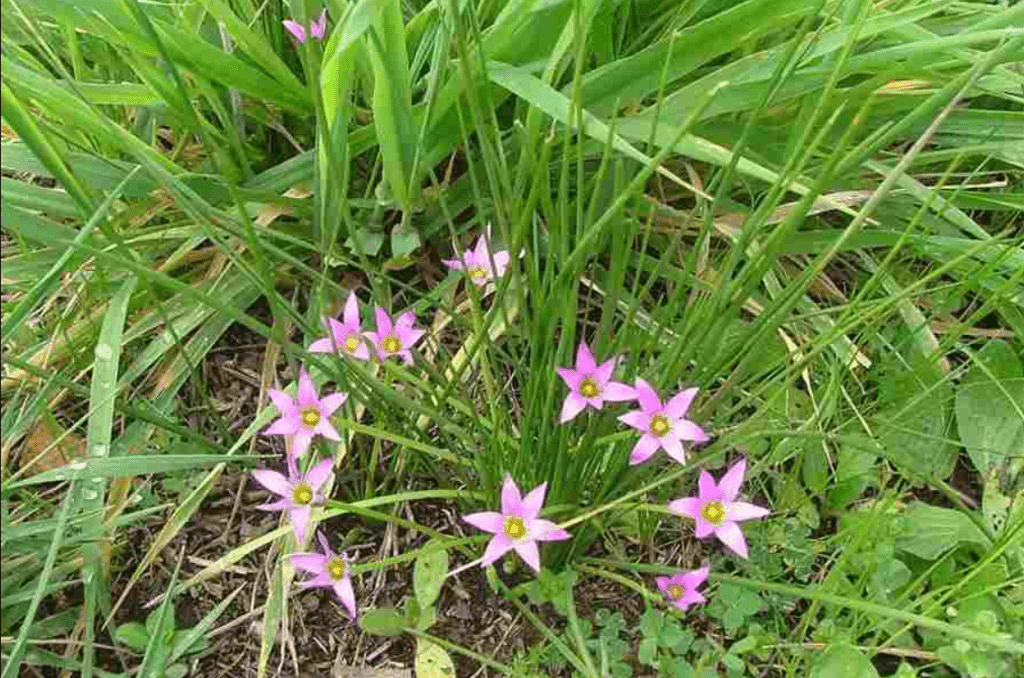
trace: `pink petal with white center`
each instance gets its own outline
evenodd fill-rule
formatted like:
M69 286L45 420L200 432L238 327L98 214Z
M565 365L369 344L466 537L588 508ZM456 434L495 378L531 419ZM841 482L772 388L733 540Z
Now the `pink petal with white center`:
M579 385L583 378L582 374L574 369L558 367L555 371L563 380L570 389L575 392L579 390Z
M293 398L285 392L274 389L268 389L267 393L270 399L278 410L283 415L293 415L298 413Z
M314 435L321 435L330 440L337 442L341 440L341 436L327 418L322 418L318 423L316 427L313 431Z
M681 464L686 464L686 459L685 450L679 438L671 434L661 437L661 445L668 455Z
M469 514L462 516L462 519L477 528L492 533L497 534L503 532L504 522L504 517L501 513L495 512L479 512Z
M674 431L681 439L691 441L697 443L703 443L710 440L710 436L700 427L688 420L683 419L674 423Z
M652 414L661 410L661 403L656 392L650 384L642 379L637 379L635 388L638 400L643 410L648 413Z
M299 425L297 416L283 416L276 420L266 429L262 433L265 435L293 435L297 432Z
M540 572L540 562L539 549L536 542L531 540L518 541L514 543L513 547L523 560L536 572Z
M523 515L522 497L518 487L510 475L506 475L502 488L501 497L501 513L506 516L512 515L519 516Z
M740 459L737 463L732 466L720 480L718 486L722 496L722 501L727 502L733 502L738 495L743 481L746 470L746 463L745 459Z
M615 402L623 402L635 400L637 396L634 388L620 382L609 381L605 385L602 391L602 396L606 401Z
M651 415L643 411L635 410L626 413L618 417L619 421L646 434L650 426Z
M701 500L697 497L686 497L669 502L668 506L670 510L681 515L689 517L695 520L699 518L702 505Z
M673 397L665 404L664 411L671 419L682 419L688 410L699 390L698 388L694 387L682 391Z
M701 500L705 502L714 501L721 501L723 497L721 491L718 487L713 478L707 471L701 471L698 481L699 496Z
M344 325L350 330L358 331L360 324L360 318L358 300L354 291L350 291L346 303L343 313L343 317Z
M316 388L311 378L305 369L300 368L297 392L297 401L298 409L304 409L312 406L314 407L318 404Z
M490 540L482 558L481 565L486 566L491 564L503 556L508 551L513 548L512 540L500 532Z
M387 336L393 328L393 324L389 315L386 310L380 307L375 308L376 329L376 333L381 337Z
M577 351L575 369L585 374L593 374L597 368L596 362L592 353L588 345L584 342L580 342Z
M564 401L560 416L560 422L565 423L577 416L587 405L587 400L575 392L571 392Z
M291 497L292 485L284 475L278 472L267 469L259 469L252 471L253 478L261 485L275 494L286 497Z
M656 437L649 434L645 434L638 440L633 449L630 456L630 464L634 465L642 463L646 461L657 451L662 442Z
M742 532L739 526L733 522L725 522L714 530L716 537L725 545L743 558L748 558L748 548Z
M594 398L586 399L586 404L591 408L599 410L603 409L604 402L604 398L600 395Z
M726 519L730 521L743 521L760 518L764 517L770 513L769 509L751 504L746 502L726 502L723 507L725 511Z
M298 569L311 574L318 575L323 574L328 558L328 557L321 554L313 553L296 553L288 556L293 566Z
M293 435L291 455L294 457L300 457L308 451L312 439L312 435L307 429L301 429Z
M534 519L530 524L528 529L530 538L537 541L559 541L569 539L570 537L569 533L563 529L559 528L554 522L543 519Z
M355 358L361 360L366 361L370 359L370 354L369 349L363 336L356 335L358 342L356 349L350 352L350 355Z
M350 578L347 574L342 580L334 583L333 588L335 593L341 602L349 612L350 616L353 620L356 618L356 603L354 591L351 582Z
M289 517L297 543L301 545L305 543L307 527L311 516L311 506L305 505L289 509Z
M702 514L698 513L695 519L695 536L701 539L705 538L717 530L717 528L715 524L705 519Z
M284 20L282 23L287 30L301 43L305 42L307 38L305 29L301 25L294 21L290 20Z
M326 396L320 400L319 410L322 417L330 417L346 400L348 396L344 393L336 393Z
M328 458L319 462L309 469L306 475L306 480L314 490L318 489L326 483L330 476L333 469L333 458Z
M538 515L543 504L546 492L547 484L546 481L529 492L523 497L521 502L522 512L520 516L527 522L534 520Z

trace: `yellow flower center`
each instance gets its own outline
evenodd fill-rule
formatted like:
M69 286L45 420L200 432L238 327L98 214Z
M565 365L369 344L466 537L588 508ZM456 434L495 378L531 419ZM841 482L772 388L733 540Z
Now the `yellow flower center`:
M600 393L600 389L592 378L585 378L580 384L579 391L582 396L589 399L597 397Z
M716 501L712 501L704 504L701 510L702 517L709 522L716 525L720 524L725 519L725 511L721 502Z
M395 353L401 350L402 346L400 340L395 335L391 335L384 338L382 345L385 351L389 353Z
M360 341L358 337L354 335L350 335L346 340L345 345L346 350L350 353L355 351L359 347Z
M311 486L307 483L303 482L295 486L293 490L293 503L301 506L310 504L312 502L314 495Z
M504 526L504 531L507 536L513 539L519 540L525 537L527 533L526 527L522 518L517 516L510 516L505 519Z
M468 270L470 277L478 280L484 278L486 275L486 271L481 267L477 266Z
M313 406L302 411L301 416L303 423L310 427L314 427L319 423L321 416L319 410Z
M662 414L656 414L652 417L649 430L652 434L659 437L666 435L671 429L671 425L667 417Z
M670 584L667 589L667 593L670 598L674 600L678 600L682 598L685 592L683 587L677 584Z
M346 575L347 565L340 557L334 557L329 560L326 566L327 573L332 581L339 581Z

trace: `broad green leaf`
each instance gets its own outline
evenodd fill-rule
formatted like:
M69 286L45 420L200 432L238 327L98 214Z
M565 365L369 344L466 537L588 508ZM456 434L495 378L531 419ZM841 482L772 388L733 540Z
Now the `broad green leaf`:
M144 651L149 641L149 633L145 626L138 622L128 622L117 627L114 634L115 639L127 645L134 650L139 652Z
M364 632L371 635L386 636L397 636L402 634L405 624L405 617L397 609L390 607L378 608L365 611L359 618L359 625Z
M909 508L902 514L903 530L897 541L897 547L926 560L935 560L945 552L962 544L971 544L985 548L990 547L989 539L973 521L961 511L933 506L919 502L913 502Z
M878 673L867 656L857 649L848 645L831 645L815 663L811 671L810 678L878 678Z
M424 552L415 562L413 576L414 592L421 608L428 608L437 600L449 568L449 560L447 551L440 540L432 539L425 546Z
M423 638L417 638L415 661L415 671L417 678L455 678L455 670L453 661L447 651L435 643Z
M973 364L962 381L956 395L956 417L959 434L971 460L985 482L1002 468L1010 455L1019 455L1024 448L1024 368L1019 357L1007 342L991 339L973 358Z

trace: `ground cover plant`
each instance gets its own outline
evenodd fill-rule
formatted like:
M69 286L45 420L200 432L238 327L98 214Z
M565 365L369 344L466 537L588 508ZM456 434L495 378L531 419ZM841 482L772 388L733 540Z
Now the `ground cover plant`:
M1024 674L1024 5L996 0L430 0L2 0L2 439L0 443L0 676L379 676L558 676L999 678Z

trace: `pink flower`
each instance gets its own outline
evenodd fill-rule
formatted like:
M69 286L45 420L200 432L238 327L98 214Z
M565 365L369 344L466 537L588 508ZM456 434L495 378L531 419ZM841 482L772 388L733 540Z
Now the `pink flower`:
M323 587L332 588L340 601L347 609L352 619L356 618L356 602L350 575L350 560L347 556L334 554L322 533L318 532L317 537L324 553L296 553L289 556L293 564L296 568L314 575L314 578L301 583L302 588Z
M684 611L692 604L700 604L706 602L705 597L697 591L698 587L706 581L710 568L706 565L700 569L691 571L681 571L670 577L657 577L657 586L676 607Z
M622 383L610 381L611 375L616 365L617 359L613 358L598 366L590 349L585 343L581 342L577 351L575 369L563 368L556 368L556 372L566 383L571 391L564 402L561 413L561 423L565 423L575 417L586 407L602 409L605 401L618 402L632 400L637 397L634 389Z
M361 331L361 324L357 298L354 292L350 292L343 313L343 323L333 318L326 318L325 321L329 328L329 336L313 341L308 350L313 353L338 353L345 354L360 360L368 360L370 356L369 351Z
M257 507L262 510L273 511L284 510L288 512L297 543L301 544L305 543L307 526L309 521L312 506L323 503L325 498L319 489L327 482L333 467L333 459L326 459L313 466L304 476L299 474L295 458L289 454L287 461L289 474L287 477L275 471L264 469L253 471L252 475L257 482L267 489L281 497L277 500Z
M269 396L281 414L280 418L274 422L262 433L272 435L293 435L292 455L298 457L305 453L314 435L321 435L331 440L338 441L342 438L331 424L328 418L347 400L347 394L337 393L318 399L316 388L305 369L300 369L297 392L297 400L293 400L287 393L273 389L268 389Z
M322 40L325 34L327 18L327 10L324 9L316 20L310 23L309 30L309 34L315 39ZM286 20L282 23L288 31L301 43L305 43L307 39L307 33L304 27L298 23L292 20Z
M486 512L474 513L463 516L464 520L477 528L494 534L486 549L481 562L482 566L489 565L513 548L533 570L539 572L540 562L537 542L569 539L569 534L552 522L538 517L546 492L546 482L535 488L524 497L509 474L504 481L501 497L501 512Z
M395 323L383 308L377 307L375 312L377 325L376 331L365 334L373 344L379 359L383 360L393 356L399 356L405 364L411 364L413 360L410 348L425 334L425 330L414 327L415 316L411 311L401 314Z
M619 417L620 421L644 433L634 447L630 459L630 464L639 464L650 458L659 448L663 448L671 457L681 463L687 462L682 440L704 443L710 439L704 430L691 421L685 419L685 415L698 391L697 387L688 389L679 393L663 405L652 387L644 380L636 379L636 394L642 409L629 412Z
M476 243L475 250L466 250L463 254L461 259L441 260L445 265L455 270L464 270L472 282L479 287L484 285L496 278L504 275L510 260L508 251L493 252L493 267L488 245L491 239L491 228L488 224L486 236L480 235Z
M763 517L769 513L768 509L744 502L735 502L746 470L746 462L742 458L728 470L717 485L709 473L702 471L699 478L699 496L682 498L669 503L669 508L674 512L693 518L696 522L696 537L705 538L713 532L720 541L743 558L748 558L748 548L738 522Z

